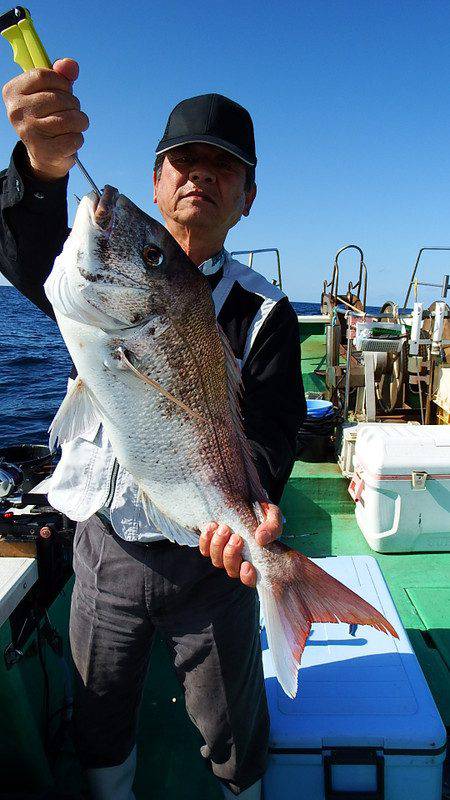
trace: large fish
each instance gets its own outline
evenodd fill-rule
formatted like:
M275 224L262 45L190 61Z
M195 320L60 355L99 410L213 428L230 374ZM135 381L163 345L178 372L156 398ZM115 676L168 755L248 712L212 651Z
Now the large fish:
M287 695L295 697L300 660L312 622L342 622L371 625L396 637L396 632L380 612L299 553L278 541L261 548L254 539L255 530L264 517L264 493L243 430L239 406L240 374L232 350L216 319L208 281L166 230L124 196L109 188L104 195L105 212L96 216L96 194L85 196L78 207L74 226L46 284L46 292L55 309L57 321L78 373L51 426L51 444L68 442L102 422L117 460L136 480L148 520L179 543L196 544L201 527L212 520L227 525L244 539L244 554L257 570L257 586L277 676Z

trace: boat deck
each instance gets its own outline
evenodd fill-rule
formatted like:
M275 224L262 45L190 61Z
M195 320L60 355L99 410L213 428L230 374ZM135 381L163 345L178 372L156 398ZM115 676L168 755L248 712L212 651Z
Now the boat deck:
M371 550L359 529L354 514L354 504L347 490L348 481L343 478L336 463L306 463L297 461L283 499L283 508L287 521L286 532L289 537L287 543L312 558L333 555L372 555L379 563L403 623L419 660L446 726L450 726L450 589L449 585L450 565L450 553L379 554Z
M347 492L347 483L334 463L308 463L297 461L281 502L287 520L285 531L286 543L312 557L355 554L370 554L378 560L446 726L450 726L450 590L448 586L450 571L450 553L393 555L377 554L370 550L356 524L353 502ZM156 640L141 710L138 743L139 756L135 792L139 800L221 800L222 793L200 754L201 739L187 717L183 696L162 641ZM0 658L0 707L6 710L7 717L0 740L3 764L9 768L2 771L2 791L16 791L18 774L22 776L21 789L38 791L50 786L51 774L42 747L42 712L43 678L33 665L35 658L24 658L11 670L6 670L4 661ZM306 391L323 391L323 381L314 371L324 367L325 355L324 325L302 325L303 352L302 365ZM76 792L84 787L69 735L53 768L54 783L62 791ZM65 636L65 654L70 653L67 638L71 582L49 611L52 622ZM63 696L56 657L50 651L47 655L47 668L51 676L51 714L56 714L55 699ZM0 628L0 648L2 652L10 640L9 623ZM31 655L34 638L29 647Z
M371 550L359 529L354 514L354 504L347 491L348 483L335 463L307 463L297 460L283 498L283 507L287 521L287 533L294 537L287 543L312 557L335 555L371 555L378 560L402 620L432 691L445 725L450 727L450 553L379 554ZM306 392L324 391L324 380L315 371L325 369L326 346L324 325L305 321L300 324L302 348L302 373Z
M285 530L285 543L311 557L363 554L373 555L378 561L446 726L450 726L450 591L448 584L450 553L394 555L373 553L359 530L354 515L354 505L347 491L347 483L335 463L308 463L297 461L282 499L282 507L287 519ZM162 643L157 643L146 689L140 728L141 754L145 760L138 772L136 788L138 797L176 798L185 775L190 775L183 788L184 800L220 800L222 795L199 755L200 741L187 719L181 692L174 677ZM149 775L153 775L151 788L148 783Z

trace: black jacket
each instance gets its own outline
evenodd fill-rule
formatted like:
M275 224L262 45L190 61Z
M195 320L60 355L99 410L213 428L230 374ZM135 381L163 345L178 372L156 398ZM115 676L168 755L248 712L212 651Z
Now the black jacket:
M297 430L305 415L306 405L300 367L300 343L297 317L287 298L282 298L271 308L257 334L242 370L244 388L243 409L245 431L252 444L261 480L273 502L279 502L295 459ZM70 231L67 218L67 178L51 182L40 182L27 173L24 146L20 141L14 149L9 167L0 174L0 271L15 287L46 314L54 319L53 310L44 293L43 285ZM248 291L236 282L232 287L217 318L230 341L236 357L242 360L244 343L251 325L264 300L259 294ZM209 279L213 290L221 278L220 272L212 275Z

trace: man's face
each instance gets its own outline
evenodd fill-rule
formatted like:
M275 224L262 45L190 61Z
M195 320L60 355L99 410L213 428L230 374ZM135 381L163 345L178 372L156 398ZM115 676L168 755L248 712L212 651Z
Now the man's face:
M208 231L223 232L224 236L228 230L236 224L242 215L248 215L256 193L256 186L246 192L245 186L246 170L244 163L222 149L209 144L195 143L177 147L167 152L159 178L154 175L154 200L158 205L164 219L169 226L171 222L192 230L199 229L199 233L204 234Z

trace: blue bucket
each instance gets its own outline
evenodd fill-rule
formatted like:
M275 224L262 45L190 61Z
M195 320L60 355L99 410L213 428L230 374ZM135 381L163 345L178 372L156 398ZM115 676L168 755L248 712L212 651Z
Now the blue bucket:
M307 417L315 419L319 419L331 416L334 412L333 404L329 401L317 399L307 399L306 403L307 405Z

